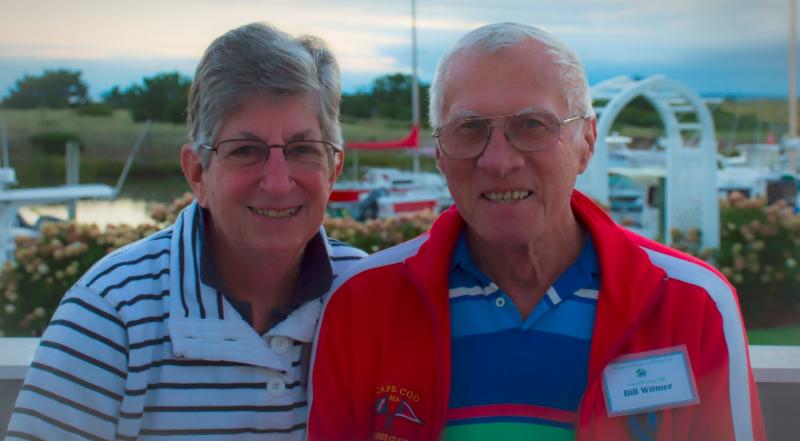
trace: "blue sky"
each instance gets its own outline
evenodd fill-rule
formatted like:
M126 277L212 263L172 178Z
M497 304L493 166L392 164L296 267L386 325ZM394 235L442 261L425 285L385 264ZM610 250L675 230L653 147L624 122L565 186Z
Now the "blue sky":
M293 34L308 33L323 37L330 43L339 59L345 91L367 86L374 77L399 71L410 72L410 1L326 0L274 1L270 0L120 1L100 0L42 1L0 0L0 96L5 96L16 80L26 73L39 74L43 69L66 68L81 70L94 98L114 85L127 86L155 73L178 70L190 77L204 48L217 36L238 25L254 21L267 21ZM784 97L788 91L788 20L789 0L611 0L597 1L559 0L555 1L511 0L417 0L419 75L423 81L430 81L438 57L464 33L482 24L500 21L516 21L536 25L554 33L578 52L588 72L590 84L618 75L639 75L664 74L684 82L704 95L751 95Z

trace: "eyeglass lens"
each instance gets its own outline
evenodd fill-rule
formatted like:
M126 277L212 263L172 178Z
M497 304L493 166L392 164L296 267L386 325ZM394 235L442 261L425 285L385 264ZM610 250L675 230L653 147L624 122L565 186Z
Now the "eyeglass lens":
M329 147L326 143L319 141L298 140L289 142L282 146L278 145L268 145L258 140L232 140L218 143L217 150L222 162L231 167L246 167L261 164L268 159L272 149L281 149L287 162L290 166L303 168L314 167L323 167L328 163Z
M450 122L442 126L438 135L440 146L450 155L454 157L465 158L476 156L480 154L488 142L493 126L502 126L512 145L518 149L525 151L534 151L548 148L555 144L558 138L559 130L558 119L553 115L546 113L528 113L498 118L477 118ZM500 123L493 123L496 119Z

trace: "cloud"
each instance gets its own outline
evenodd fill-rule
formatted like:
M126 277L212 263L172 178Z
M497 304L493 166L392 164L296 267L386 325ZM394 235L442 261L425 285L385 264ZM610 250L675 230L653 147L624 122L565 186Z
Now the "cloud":
M396 71L410 72L410 2L355 0L296 0L292 2L244 0L178 0L174 1L140 0L126 3L91 0L13 2L2 0L3 25L0 29L0 63L4 63L0 78L20 76L22 64L55 67L85 66L87 79L100 66L112 67L119 60L140 60L124 64L133 71L126 75L115 69L121 80L149 72L139 66L160 66L162 71L173 70L175 60L183 60L180 69L196 62L211 41L229 29L253 21L267 21L293 34L308 33L321 36L328 41L339 58L344 84ZM588 67L606 71L612 68L667 70L692 65L702 73L703 63L696 60L714 60L715 65L706 62L705 71L743 78L738 83L747 86L747 69L732 70L740 56L762 66L779 66L786 53L788 26L786 0L671 0L561 0L557 1L501 0L439 0L435 2L417 2L419 70L422 79L429 80L439 56L467 31L489 22L514 21L538 25L558 36L577 51ZM752 81L766 81L767 76L753 74ZM0 89L14 83L2 80Z

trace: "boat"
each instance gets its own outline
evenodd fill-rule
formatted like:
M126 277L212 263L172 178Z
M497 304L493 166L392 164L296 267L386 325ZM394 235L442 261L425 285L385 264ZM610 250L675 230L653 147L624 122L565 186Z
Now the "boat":
M336 184L331 194L328 206L329 213L335 216L349 216L361 221L376 218L384 218L426 210L439 212L451 205L452 200L444 178L440 173L407 171L391 168L371 168L366 170L362 179L357 181L344 181Z
M630 138L614 134L605 139L608 148L609 210L612 218L618 223L633 231L653 239L663 238L666 212L665 195L667 172L665 151L655 146L648 149L634 149L629 147ZM725 199L735 192L749 198L764 198L769 205L781 200L796 209L800 206L799 179L791 169L786 148L777 144L758 143L737 145L738 155L730 157L718 155L716 177L718 197Z
M10 163L8 141L8 130L4 121L0 121L0 135L2 139L2 151L0 155L0 268L7 261L12 260L17 236L37 236L42 222L38 221L32 225L28 224L19 215L19 209L26 206L35 206L53 204L73 204L77 201L86 199L113 200L119 195L135 158L151 126L150 120L146 122L136 141L114 188L105 184L92 183L78 184L78 144L67 145L67 184L60 186L21 188L12 188L18 184L15 171ZM74 217L74 210L70 210L72 214Z

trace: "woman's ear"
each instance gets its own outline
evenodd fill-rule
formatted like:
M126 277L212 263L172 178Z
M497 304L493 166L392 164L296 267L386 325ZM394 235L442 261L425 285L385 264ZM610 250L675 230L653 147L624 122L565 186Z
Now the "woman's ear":
M198 153L189 143L182 145L181 154L181 165L183 173L192 191L200 206L206 208L206 201L207 191L204 180L205 170L202 165L202 162Z

